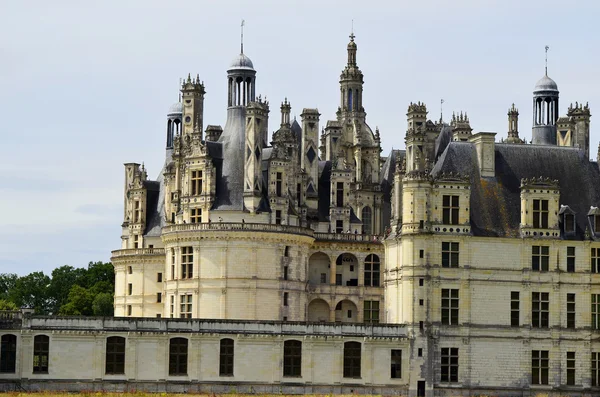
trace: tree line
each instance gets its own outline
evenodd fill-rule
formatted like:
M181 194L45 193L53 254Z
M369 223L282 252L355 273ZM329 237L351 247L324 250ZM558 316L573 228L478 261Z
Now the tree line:
M114 298L114 269L111 263L95 262L90 262L86 268L77 268L66 265L53 270L50 277L42 272L34 272L21 277L13 273L0 273L0 310L17 310L24 307L33 309L36 314L49 315L112 316L114 312L113 302Z

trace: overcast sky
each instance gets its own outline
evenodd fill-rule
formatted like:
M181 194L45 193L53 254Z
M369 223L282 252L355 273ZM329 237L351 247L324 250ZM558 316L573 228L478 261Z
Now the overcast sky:
M339 99L339 75L346 62L346 47L353 19L358 49L357 63L365 75L364 105L369 125L380 128L385 153L404 146L407 107L410 101L425 101L434 121L440 118L440 99L444 99L444 117L447 121L453 111L467 111L474 131L497 131L497 140L507 135L507 110L513 102L520 110L520 136L531 140L532 89L544 72L544 45L549 45L549 74L559 85L561 115L572 101L589 102L593 114L599 112L600 1L374 1L280 1L95 1L0 1L0 107L3 154L0 158L0 207L0 272L47 272L60 265L84 266L90 261L109 260L111 250L120 248L123 196L124 162L144 162L152 179L158 175L164 158L166 111L178 99L178 78L198 73L206 86L204 125L226 123L226 68L239 51L240 20L246 20L244 49L257 70L257 93L267 96L271 104L270 132L279 126L279 103L287 96L297 116L304 107L319 107L322 125L334 117ZM599 133L592 116L591 154L595 159Z

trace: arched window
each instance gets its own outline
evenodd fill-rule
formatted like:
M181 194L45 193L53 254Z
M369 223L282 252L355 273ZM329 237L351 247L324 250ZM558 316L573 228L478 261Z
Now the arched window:
M283 376L294 377L301 377L302 349L302 342L295 340L289 340L284 342L284 348L283 371Z
M348 92L348 110L352 110L353 101L352 90L353 89L349 89Z
M185 338L170 338L169 357L169 375L178 376L187 375L188 347L188 340Z
M357 342L344 342L343 362L344 366L343 371L343 378L361 378L361 343Z
M376 287L380 286L380 260L378 256L374 254L369 254L365 260L364 281L364 286L371 286Z
M361 216L363 228L363 233L366 234L371 234L372 232L372 212L370 207L367 206L362 209Z
M234 341L231 339L225 338L227 339L221 339L220 344L220 352L219 375L222 376L234 376Z
M107 337L106 346L106 353L105 374L124 374L125 360L125 354L126 338L117 336Z
M34 337L33 364L33 373L48 373L49 353L49 337L45 335L38 335Z
M16 358L17 336L10 334L6 334L1 337L0 342L0 373L15 373L16 365Z

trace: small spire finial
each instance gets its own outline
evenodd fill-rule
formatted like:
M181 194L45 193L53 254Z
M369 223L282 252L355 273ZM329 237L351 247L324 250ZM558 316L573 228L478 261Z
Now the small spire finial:
M351 35L349 36L352 42L353 42L355 37L353 27L353 20L352 18L351 25Z
M443 107L444 99L441 99L440 102L440 111L441 109L440 116L440 123L444 122L443 121Z
M181 91L179 91L178 96L178 102L181 102ZM182 85L182 77L181 79L180 77L179 82L180 88Z
M545 47L545 75L547 76L548 57L548 51L550 47L547 44Z
M242 19L241 24L241 54L243 54L243 32L245 23L244 19Z

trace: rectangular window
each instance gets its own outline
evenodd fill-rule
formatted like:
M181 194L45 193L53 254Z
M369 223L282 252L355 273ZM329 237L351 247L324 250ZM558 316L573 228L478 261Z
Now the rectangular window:
M201 223L202 221L202 209L200 208L194 208L196 209L191 209L191 213L190 220L191 223Z
M282 195L282 185L283 181L282 178L282 174L281 172L277 172L276 175L276 195L277 197L281 197Z
M134 223L136 223L140 222L141 218L141 213L140 202L139 200L135 200L134 203Z
M336 220L336 233L343 233L343 220Z
M296 192L296 196L297 204L300 205L302 201L302 197L301 184L299 183L298 182Z
M442 242L442 267L449 268L455 268L459 267L459 242Z
M184 279L193 277L193 247L181 247L181 278Z
M441 382L458 382L458 348L441 348Z
M532 384L537 385L548 385L549 363L549 351L532 350Z
M128 295L132 295L132 283L128 283Z
M549 246L532 246L532 270L537 271L549 271Z
M182 376L187 375L188 349L188 340L184 338L170 338L169 353L169 375L174 376Z
M419 281L419 285L420 287L424 286L424 279L420 278Z
M534 199L533 202L533 227L536 228L544 228L544 229L548 228L548 200Z
M379 323L379 301L364 301L364 323Z
M600 352L592 352L591 355L592 359L591 366L591 386L595 387L600 386Z
M192 318L192 295L190 294L184 294L180 295L180 318Z
M390 366L391 374L391 378L394 379L401 379L402 377L402 350L392 349L391 352L391 368Z
M283 271L283 278L284 280L288 280L288 266L284 266Z
M176 276L175 271L176 258L175 251L172 247L171 252L171 279L174 280Z
M289 293L288 292L284 292L283 297L283 306L288 306Z
M45 335L38 335L34 337L33 365L33 374L48 374L49 358L49 337Z
M594 273L600 273L600 248L592 248L591 251L591 272Z
M511 294L511 327L519 327L520 325L520 293L517 291L512 291Z
M575 247L567 247L567 272L575 272Z
M132 305L127 305L127 316L132 316Z
M275 213L275 224L280 225L282 220L282 211L280 210L276 210Z
M365 260L364 279L364 286L371 286L376 287L380 286L380 261L378 256L374 254L369 254Z
M572 328L573 330L576 326L576 319L575 298L575 294L573 293L568 293L567 296L567 328Z
M327 274L325 273L321 273L320 276L320 283L322 284L326 284L327 282Z
M336 187L336 206L339 207L343 207L344 205L344 183L342 182L337 182Z
M202 171L192 171L191 174L191 195L194 195L193 196L202 194Z
M567 352L567 362L566 360L567 368L567 385L575 385L575 352Z
M423 350L422 348L418 348L418 357L422 357L423 355Z
M575 219L574 215L570 214L565 214L564 218L565 222L565 228L564 226L565 232L574 232L575 230Z
M543 292L532 292L532 327L541 328L548 328L549 324L549 293Z
M343 363L343 378L361 378L361 343L357 342L344 342Z
M125 352L126 340L124 337L112 336L107 338L106 342L105 373L108 374L125 374Z
M458 225L459 221L459 196L453 195L443 195L443 224L448 225Z
M157 303L161 303L162 301L162 293L158 292L157 295Z
M132 270L132 266L128 266L127 269L128 274L132 274L133 273Z
M220 350L219 373L220 376L234 376L234 340L226 338L220 341Z
M283 376L288 377L301 377L302 355L302 342L294 340L289 340L284 342L284 348L283 371Z
M341 287L342 283L342 274L336 274L336 285L340 285Z
M139 245L139 237L138 235L134 235L134 248L137 249Z
M172 295L170 297L170 317L172 318L174 317L175 297L176 296Z
M442 299L441 303L442 319L442 325L458 325L459 319L459 289L442 289Z
M592 323L591 325L592 329L596 330L600 329L600 294L591 294L591 309Z
M157 273L157 282L162 282L163 280L163 273Z
M594 215L594 232L596 233L600 232L600 215Z

